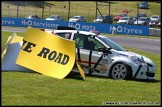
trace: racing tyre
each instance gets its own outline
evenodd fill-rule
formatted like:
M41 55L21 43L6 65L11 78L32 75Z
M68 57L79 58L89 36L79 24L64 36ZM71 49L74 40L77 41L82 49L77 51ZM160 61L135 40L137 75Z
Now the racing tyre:
M111 73L110 71L111 77L112 78L117 80L130 79L131 79L131 74L130 67L127 65L123 63L118 63L114 65L113 66L111 69Z

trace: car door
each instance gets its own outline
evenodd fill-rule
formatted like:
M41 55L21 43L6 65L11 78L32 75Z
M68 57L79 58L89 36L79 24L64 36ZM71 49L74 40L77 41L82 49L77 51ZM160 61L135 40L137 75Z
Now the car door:
M75 33L77 34L74 34L74 39L76 42L76 61L79 62L79 63L83 68L86 73L92 74L103 75L107 75L108 69L108 63L111 63L108 60L108 55L98 51L99 48L105 48L105 47L102 43L97 40L96 39L95 37L91 35L87 35L79 33Z

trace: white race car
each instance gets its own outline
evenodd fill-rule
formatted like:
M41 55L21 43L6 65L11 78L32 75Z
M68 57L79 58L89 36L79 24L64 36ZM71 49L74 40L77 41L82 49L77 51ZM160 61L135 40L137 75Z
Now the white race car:
M53 33L61 37L76 41L76 61L79 62L85 73L85 74L108 77L119 80L126 79L140 79L155 80L155 72L156 68L154 63L148 58L144 56L140 55L136 53L127 51L107 37L101 35L97 32L92 32L73 30L45 30L46 32ZM74 66L73 72L78 72Z

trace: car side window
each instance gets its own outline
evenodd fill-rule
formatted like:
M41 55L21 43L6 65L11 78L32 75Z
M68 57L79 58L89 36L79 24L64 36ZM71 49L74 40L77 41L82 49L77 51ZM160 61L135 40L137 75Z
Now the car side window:
M70 39L71 35L71 33L66 33L68 32L64 33L55 33L59 36L67 39Z
M85 35L77 33L74 35L74 39L76 42L76 48L83 48L83 43L84 37Z
M82 34L78 34L76 33L74 37L74 39L76 42L76 47L79 48L88 50L97 51L98 51L98 48L104 48L104 46L98 41L94 38L90 36Z

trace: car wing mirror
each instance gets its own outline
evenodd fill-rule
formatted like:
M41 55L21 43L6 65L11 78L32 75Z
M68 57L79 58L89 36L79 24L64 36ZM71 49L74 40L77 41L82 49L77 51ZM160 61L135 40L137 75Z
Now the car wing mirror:
M99 53L100 52L112 54L113 53L109 50L112 48L98 48Z

